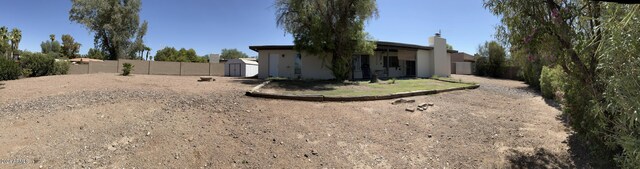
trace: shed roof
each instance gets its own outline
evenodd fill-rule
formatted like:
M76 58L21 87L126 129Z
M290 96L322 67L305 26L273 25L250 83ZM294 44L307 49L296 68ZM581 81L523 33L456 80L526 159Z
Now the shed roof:
M251 59L254 59L252 58L241 58L237 59L231 59L226 62L227 63L243 63L251 65L258 65L258 62L257 62Z

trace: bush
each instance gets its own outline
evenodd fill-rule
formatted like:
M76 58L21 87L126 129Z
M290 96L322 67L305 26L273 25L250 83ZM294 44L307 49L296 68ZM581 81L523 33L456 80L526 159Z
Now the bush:
M130 74L130 73L133 69L134 65L133 65L130 63L123 63L122 75L125 76L131 75Z
M1 59L0 57L0 81L7 80L12 80L17 79L19 78L21 74L21 70L19 65L13 61L2 57Z
M55 68L54 64L55 60L53 57L40 53L33 53L26 56L25 56L21 59L22 67L26 69L32 69L32 73L28 76L32 77L45 76L49 75L54 74Z
M566 75L563 71L559 66L554 67L556 68L552 68L545 66L542 69L539 82L540 82L540 87L542 94L543 97L549 99L554 99L560 101L562 98L557 94L562 93L563 93L564 84Z
M54 66L53 75L62 75L67 74L70 68L70 63L66 61L57 61L59 62L54 62Z
M487 70L487 58L485 57L477 57L475 64L473 74L479 76L486 76L488 75Z
M23 77L27 77L32 74L32 70L30 69L22 69L22 75Z

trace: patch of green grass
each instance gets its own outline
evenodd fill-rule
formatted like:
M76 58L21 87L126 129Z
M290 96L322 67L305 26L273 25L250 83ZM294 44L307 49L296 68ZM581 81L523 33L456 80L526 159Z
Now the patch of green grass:
M379 83L370 83L367 81L359 81L353 84L346 84L337 82L325 81L275 81L269 84L266 88L275 90L277 93L295 95L313 95L336 96L376 96L385 95L402 92L407 92L423 90L435 90L471 86L471 84L446 82L432 79L396 79L394 83L390 81L386 81Z

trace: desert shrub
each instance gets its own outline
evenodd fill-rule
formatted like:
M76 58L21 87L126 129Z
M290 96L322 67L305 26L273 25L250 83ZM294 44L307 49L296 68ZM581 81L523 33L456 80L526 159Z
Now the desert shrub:
M58 62L54 62L54 67L53 74L56 75L62 75L67 74L70 68L70 63L66 61L56 61Z
M122 75L125 76L131 75L130 74L130 73L133 69L134 67L135 66L130 63L123 63Z
M559 66L554 67L556 68L552 68L545 66L544 66L541 71L540 78L539 83L540 81L540 87L542 94L543 97L549 99L553 99L560 100L561 98L556 97L556 94L559 93L563 92L564 82L565 82L564 78L566 75L563 71Z
M27 77L31 75L32 74L32 70L30 69L22 69L22 75L23 77Z
M22 67L26 69L32 69L32 73L28 76L33 77L44 76L53 74L55 69L54 68L54 64L55 60L53 57L40 53L33 53L23 57L21 60Z
M0 81L7 80L12 80L17 79L20 77L21 73L21 69L19 65L13 61L11 60L9 60L3 57L0 57Z

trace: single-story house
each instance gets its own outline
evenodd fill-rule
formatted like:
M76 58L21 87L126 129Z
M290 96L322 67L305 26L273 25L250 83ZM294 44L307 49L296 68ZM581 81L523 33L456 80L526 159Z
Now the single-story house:
M369 79L375 73L381 78L406 77L431 77L435 75L443 77L449 77L451 73L451 59L450 55L458 52L454 50L447 50L445 39L438 34L429 38L429 46L391 42L377 41L377 47L373 55L354 55L352 61L352 68L351 79ZM333 79L334 77L329 67L331 63L330 57L322 57L315 55L307 54L303 51L299 52L295 50L293 45L269 45L265 46L249 46L250 49L259 53L258 61L259 65L258 78L281 77L292 79Z
M469 54L462 52L458 53L452 53L451 56L451 65L452 63L451 69L451 73L454 74L472 74L473 70L473 68L472 64L475 63L475 57Z
M225 76L238 77L252 77L258 74L258 62L257 62L250 58L241 58L237 59L231 59L225 62L224 65L224 74Z

